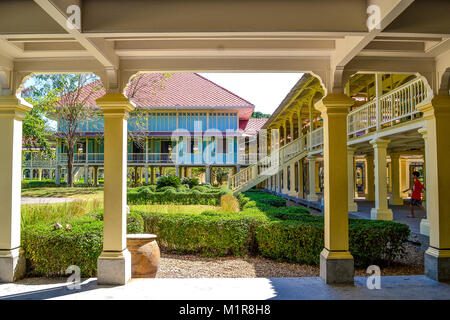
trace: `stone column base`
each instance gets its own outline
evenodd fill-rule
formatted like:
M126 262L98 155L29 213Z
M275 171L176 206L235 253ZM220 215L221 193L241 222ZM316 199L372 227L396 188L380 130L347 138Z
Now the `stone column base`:
M420 223L420 234L428 236L430 236L430 224L428 219L422 219Z
M20 279L25 275L26 269L26 263L24 255L20 248L9 250L0 250L0 282L5 282L10 283L16 281Z
M348 211L351 212L358 212L358 206L356 202L352 201L352 202L348 204Z
M124 285L130 280L131 276L131 253L126 249L121 252L107 252L103 251L98 259L98 270L97 272L98 284L111 285Z
M320 255L320 276L325 282L327 284L354 283L354 261L352 255L348 251L344 252L331 252L327 249L324 248Z
M307 195L307 200L312 202L316 202L318 201L318 197L317 194L311 194Z
M444 250L440 250L435 248L429 247L425 253L425 275L430 278L436 281L450 281L450 249Z
M393 213L391 209L382 209L372 208L371 211L371 219L374 220L388 220L392 221L393 219Z

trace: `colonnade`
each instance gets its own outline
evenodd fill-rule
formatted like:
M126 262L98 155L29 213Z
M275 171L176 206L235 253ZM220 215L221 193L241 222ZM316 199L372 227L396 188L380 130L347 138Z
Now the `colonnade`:
M326 283L353 282L353 258L349 251L348 230L348 215L353 193L348 184L351 180L350 159L353 150L349 150L347 144L347 113L354 100L343 94L328 94L315 104L323 119L324 217L324 248L320 256L320 274ZM96 101L103 111L105 121L104 194L104 236L103 250L98 260L98 283L103 284L124 284L131 278L131 266L130 255L126 247L126 208L127 154L127 118L133 108L126 97L121 94L107 94ZM450 125L450 96L435 96L430 102L419 107L427 124L421 132L425 141L425 158L427 181L427 193L430 245L425 255L425 274L435 280L448 280L450 275L450 202L447 198L450 191L448 159L450 155ZM24 115L30 108L22 105L14 96L0 96L0 140L4 153L0 161L0 202L2 206L0 213L0 281L13 282L24 270L24 262L20 250L20 198L22 131L22 122ZM374 189L375 205L371 216L380 219L392 219L391 214L388 210L386 192L386 152L389 141L385 139L376 139L371 141L374 151ZM269 180L271 188L288 195L300 194L300 187L295 186L295 164L290 164ZM315 157L311 156L306 159L309 167L309 200L313 199L316 188ZM284 128L284 143L293 138L292 130L289 138ZM298 162L298 175L304 169Z
M324 172L323 195L317 195L318 176L316 162L320 155L316 152L311 152L308 156L282 168L264 182L263 187L272 192L294 200L298 199L312 203L317 202L323 198L323 211L325 219L325 248L321 255L321 275L327 283L353 281L350 275L352 268L351 256L348 251L347 224L348 212L359 211L355 198L357 192L355 188L355 170L356 152L359 158L364 155L365 180L364 195L366 200L375 202L371 212L371 220L393 220L393 213L389 205L402 205L408 193L402 192L413 185L406 157L412 153L399 151L394 147L390 148L390 140L386 138L377 138L370 140L372 152L366 150L358 153L357 148L347 143L346 128L343 118L351 103L345 95L328 95L317 103L315 107L321 111L324 125L324 135L323 162ZM419 107L424 114L425 126L417 131L423 135L425 146L424 150L418 150L416 154L424 154L424 165L426 193L424 197L429 219L422 219L420 226L421 233L430 236L430 247L426 252L425 274L434 279L441 280L450 278L450 218L449 214L450 202L445 197L446 192L450 192L450 184L447 183L450 176L449 166L444 163L450 155L450 144L446 138L450 133L449 126L444 124L450 117L450 97L445 95L435 97L432 101ZM337 269L350 271L338 276L334 273ZM309 170L307 175L302 174L305 167ZM430 129L433 134L430 142ZM281 133L286 130L280 127ZM308 193L303 192L306 186ZM390 197L387 196L390 188ZM303 181L305 176L308 181Z

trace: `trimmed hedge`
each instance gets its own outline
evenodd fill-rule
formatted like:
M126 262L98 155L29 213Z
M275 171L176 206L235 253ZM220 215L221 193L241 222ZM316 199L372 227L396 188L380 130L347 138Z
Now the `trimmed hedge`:
M71 224L72 229L66 232L65 228L54 230L52 226L44 225L33 225L23 228L22 233L22 247L24 250L27 261L27 270L29 275L40 276L58 276L65 275L65 270L71 265L76 265L80 267L82 277L90 277L95 276L97 268L97 259L102 251L103 241L103 222L96 220L86 220Z
M132 205L155 204L173 204L190 205L194 204L199 205L220 205L221 196L226 193L221 190L207 193L203 193L195 189L195 186L193 191L185 192L176 192L176 190L167 189L165 192L151 192L150 190L142 189L147 191L131 192L133 191L127 192L127 198L128 204Z
M158 243L161 248L170 251L181 253L197 253L206 256L221 256L230 255L241 256L247 254L251 241L251 230L252 220L247 218L243 218L236 215L225 215L223 214L215 215L213 211L206 211L199 215L185 214L171 214L143 213L145 224L145 232L158 235Z
M31 225L27 226L22 229L22 248L24 249L27 262L27 273L30 275L41 276L60 276L65 275L66 268L71 265L75 265L80 266L82 277L91 277L96 275L98 257L102 251L103 241L103 211L99 210L70 222L71 230L66 230L64 224L62 229L54 229L53 225L43 224ZM144 233L144 220L140 214L131 212L127 216L127 233Z
M250 253L258 253L263 256L281 261L318 265L320 253L324 246L323 240L324 236L323 217L311 215L305 207L274 207L267 203L281 203L276 196L265 194L261 192L248 192L237 198L241 200L247 198L242 213L228 214L208 210L199 215L143 213L146 231L157 234L164 249L171 251L189 253L197 253L210 256L231 254L232 255L246 255ZM357 267L365 267L371 264L388 264L405 254L404 244L408 241L409 229L407 225L389 221L376 221L357 219L349 219L349 246ZM269 200L264 202L265 195Z

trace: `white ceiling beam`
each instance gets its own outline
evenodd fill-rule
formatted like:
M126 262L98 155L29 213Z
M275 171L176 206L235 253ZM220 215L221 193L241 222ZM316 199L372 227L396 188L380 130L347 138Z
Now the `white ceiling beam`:
M66 12L62 10L50 0L34 0L38 5L68 33L74 38L95 58L104 66L107 68L113 68L117 69L119 65L119 59L111 45L106 43L105 39L98 38L94 40L87 37L79 30L75 28L69 28L67 25L67 20L68 18Z
M380 9L380 21L379 28L374 28L365 34L363 35L353 35L347 36L343 39L336 39L336 49L331 59L331 65L336 68L343 67L365 48L364 47L370 43L377 36L397 17L410 5L415 1L413 0L368 0L366 5L377 5Z

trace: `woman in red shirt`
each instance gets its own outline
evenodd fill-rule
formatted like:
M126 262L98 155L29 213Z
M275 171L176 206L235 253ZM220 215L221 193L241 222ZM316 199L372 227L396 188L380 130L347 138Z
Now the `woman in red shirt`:
M414 185L413 189L409 188L403 191L404 192L411 190L412 190L411 200L410 204L411 210L411 215L407 217L410 218L415 218L414 211L414 206L416 206L423 210L425 214L425 220L427 214L426 210L422 205L421 195L422 189L425 190L425 188L418 178L419 178L420 174L419 172L415 171L413 173Z

